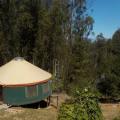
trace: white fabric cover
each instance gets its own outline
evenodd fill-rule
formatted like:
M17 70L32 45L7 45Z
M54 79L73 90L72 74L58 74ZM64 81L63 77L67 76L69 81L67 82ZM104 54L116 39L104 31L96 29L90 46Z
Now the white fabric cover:
M13 59L13 60L4 65L0 67L0 84L3 85L7 86L10 85L23 85L34 84L42 82L44 82L50 79L52 75L49 73L30 63L23 59Z

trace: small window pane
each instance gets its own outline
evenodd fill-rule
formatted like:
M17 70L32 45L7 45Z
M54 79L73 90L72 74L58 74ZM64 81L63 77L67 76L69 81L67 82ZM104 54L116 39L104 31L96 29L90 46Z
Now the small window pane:
M43 93L45 94L49 92L49 84L44 84L43 89Z
M38 86L30 86L26 87L26 97L33 97L38 96Z

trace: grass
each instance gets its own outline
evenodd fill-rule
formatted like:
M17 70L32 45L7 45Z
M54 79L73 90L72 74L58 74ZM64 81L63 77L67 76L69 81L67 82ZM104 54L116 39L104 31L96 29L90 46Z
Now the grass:
M0 120L57 120L57 117L58 111L55 107L49 106L51 107L40 109L34 109L26 108L28 109L24 108L10 108L6 110L0 110ZM60 93L62 94L59 94L59 106L64 102L66 102L64 101L70 97L66 94L64 93ZM51 103L56 106L56 100L58 99L54 98L51 98Z
M0 110L0 120L57 120L57 110L55 108L51 107L44 109L24 109L26 108L22 109L24 108L15 109L11 108L7 110Z

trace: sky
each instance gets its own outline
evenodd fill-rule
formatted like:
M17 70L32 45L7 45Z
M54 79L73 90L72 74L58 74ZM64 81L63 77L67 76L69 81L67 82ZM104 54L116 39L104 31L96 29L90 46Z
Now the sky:
M120 0L93 0L94 2L92 3L92 7L89 9L93 9L92 13L91 14L91 15L94 19L95 20L94 27L93 31L95 32L95 36L100 33L103 33L104 37L109 38L111 38L113 34L116 30L120 28Z

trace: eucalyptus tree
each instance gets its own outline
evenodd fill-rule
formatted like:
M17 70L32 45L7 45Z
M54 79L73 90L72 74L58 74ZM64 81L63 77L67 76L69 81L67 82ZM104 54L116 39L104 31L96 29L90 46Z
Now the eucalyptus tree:
M72 29L72 54L71 65L70 78L70 82L76 85L77 85L82 88L88 85L86 84L88 83L94 79L92 75L91 69L92 63L90 47L91 49L91 43L88 38L89 35L92 30L94 21L92 17L88 15L87 14L87 9L86 0L74 0L73 9L73 16L75 16L71 19L73 19L72 26L71 31Z

